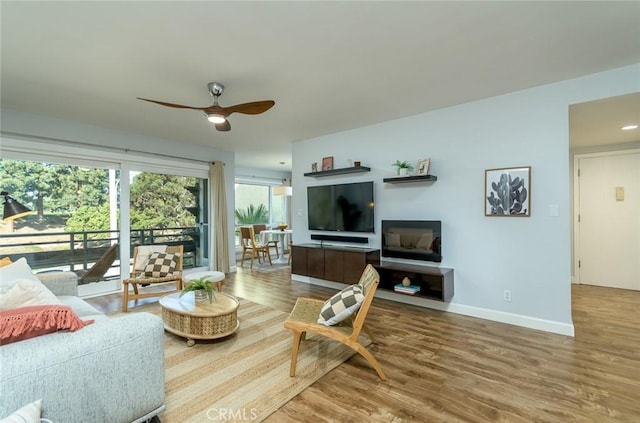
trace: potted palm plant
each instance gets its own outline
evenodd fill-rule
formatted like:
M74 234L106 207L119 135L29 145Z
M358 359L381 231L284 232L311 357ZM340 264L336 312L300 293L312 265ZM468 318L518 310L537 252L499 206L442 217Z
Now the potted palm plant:
M400 176L404 176L408 174L408 172L414 169L412 165L407 161L402 161L398 160L393 164L392 165L396 167L397 167L397 174Z
M181 298L185 293L193 291L195 296L196 301L202 301L208 297L211 304L215 296L215 292L211 282L208 278L208 276L203 276L203 277L189 281L180 294Z

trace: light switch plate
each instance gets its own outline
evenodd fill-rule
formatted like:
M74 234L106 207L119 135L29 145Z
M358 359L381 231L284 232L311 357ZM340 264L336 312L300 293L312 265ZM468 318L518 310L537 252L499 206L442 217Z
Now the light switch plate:
M616 187L615 190L616 201L624 201L624 187Z

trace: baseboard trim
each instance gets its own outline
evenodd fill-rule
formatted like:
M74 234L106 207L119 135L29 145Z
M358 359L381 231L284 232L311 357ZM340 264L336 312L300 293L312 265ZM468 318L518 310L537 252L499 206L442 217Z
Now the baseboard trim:
M446 303L425 298L409 296L385 290L377 290L375 297L433 309L509 324L517 326L549 332L572 337L576 336L573 324L559 322L518 314L483 308L455 303ZM292 274L291 278L296 281L306 283L327 287L340 290L344 288L345 284L323 280L302 275Z

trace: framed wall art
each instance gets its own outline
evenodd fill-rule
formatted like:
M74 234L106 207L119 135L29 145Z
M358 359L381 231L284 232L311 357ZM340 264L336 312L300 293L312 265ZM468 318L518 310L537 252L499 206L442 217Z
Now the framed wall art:
M531 169L530 165L523 167L516 167L492 169L485 170L485 216L522 217L530 217L531 201L530 187Z
M428 159L422 159L418 160L416 168L416 174L419 175L429 175L430 159L426 158Z
M322 160L322 171L331 170L333 169L333 163L334 159L332 155L331 157L324 157Z

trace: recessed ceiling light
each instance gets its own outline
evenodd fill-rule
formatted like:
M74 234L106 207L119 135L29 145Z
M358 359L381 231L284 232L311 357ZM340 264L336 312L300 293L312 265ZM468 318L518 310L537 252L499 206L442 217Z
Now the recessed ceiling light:
M624 130L631 130L639 128L637 124L630 124L632 125L627 125L622 127L621 129Z

